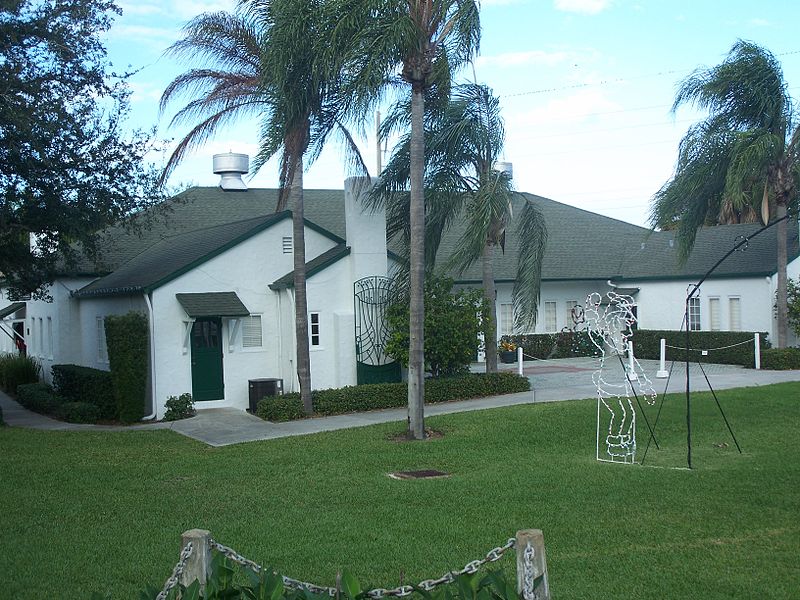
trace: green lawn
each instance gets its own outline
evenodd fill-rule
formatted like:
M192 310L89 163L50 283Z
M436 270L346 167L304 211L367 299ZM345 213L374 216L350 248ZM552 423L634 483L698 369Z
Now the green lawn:
M167 431L111 433L49 432L0 429L0 538L4 544L0 566L3 598L87 598L92 591L113 592L113 598L132 598L145 582L163 583L178 557L180 532L196 527L209 529L217 540L290 576L331 585L339 567L352 571L365 585L396 586L402 571L406 582L437 576L480 556L524 527L544 530L553 595L560 600L596 598L795 598L800 585L800 435L800 384L722 391L719 396L745 453L738 455L709 395L694 395L694 471L677 468L685 465L684 399L668 397L658 432L662 451L651 450L645 468L595 462L595 402L579 401L524 406L427 419L428 425L444 432L444 438L420 443L395 443L388 438L402 429L396 424L214 449ZM388 471L431 468L453 473L450 479L399 482L385 477ZM512 558L499 563L513 570ZM640 443L646 429L640 421Z

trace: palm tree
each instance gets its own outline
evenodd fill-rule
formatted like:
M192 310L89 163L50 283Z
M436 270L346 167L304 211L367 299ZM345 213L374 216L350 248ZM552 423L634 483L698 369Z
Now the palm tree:
M482 283L486 305L490 308L484 323L487 372L497 372L497 355L495 341L497 337L495 288L493 258L497 246L504 250L507 225L512 217L513 188L510 174L494 169L503 147L505 137L499 102L486 85L466 84L455 87L447 103L428 103L425 150L427 161L425 176L426 218L426 265L432 268L442 236L457 220L465 218L467 225L445 267L461 273L480 259L482 267ZM521 243L517 275L513 295L518 326L527 328L535 324L539 295L542 259L546 240L546 230L542 215L531 202L525 201L517 222L517 234ZM389 204L389 234L408 236L408 195L402 192L408 189L410 136L406 135L400 142L373 192L373 199ZM388 134L407 114L407 104L386 119L384 134Z
M675 175L655 195L650 217L651 224L658 228L677 228L682 260L691 252L698 227L729 221L747 220L749 215L767 212L767 206L774 205L777 231L777 346L785 347L787 340L787 209L797 203L797 187L800 182L800 130L779 62L769 51L752 43L739 40L732 48L723 62L716 67L697 70L680 84L672 109L674 113L683 104L692 103L709 111L709 116L702 122L691 127L681 142Z
M383 0L339 0L347 8L341 12L352 16L341 24L350 27L350 20L357 20L362 26L360 35L353 37L349 58L352 92L347 102L360 107L372 106L387 86L396 83L390 75L401 65L401 79L411 87L410 188L410 336L408 379L409 435L415 439L424 439L424 431L424 234L425 206L423 188L425 163L423 122L425 109L425 95L433 86L448 89L451 73L471 59L479 48L480 26L478 3L474 0L409 0L402 2Z
M292 206L295 307L295 328L297 344L297 371L304 411L312 412L305 259L303 181L304 158L308 153L310 162L316 158L332 132L342 132L348 149L356 148L354 142L341 126L342 104L338 91L343 81L340 65L334 59L338 51L331 47L332 31L341 21L333 11L336 3L292 0L248 0L240 3L237 15L221 12L201 15L187 25L184 38L169 48L168 53L192 61L206 61L215 67L193 69L175 79L162 95L162 109L179 94L189 95L193 99L173 117L173 124L201 120L179 143L168 163L165 175L180 161L188 150L202 143L231 120L253 115L260 121L260 149L253 163L256 172L275 154L280 153L280 191L276 211ZM351 159L366 170L359 158Z

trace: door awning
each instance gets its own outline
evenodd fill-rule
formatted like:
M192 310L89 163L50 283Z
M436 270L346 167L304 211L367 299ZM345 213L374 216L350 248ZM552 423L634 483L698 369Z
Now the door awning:
M183 308L188 316L193 318L210 317L238 317L247 316L251 314L235 292L207 292L205 293L176 293L176 298Z
M3 319L12 314L25 307L25 302L16 302L0 310L0 319Z

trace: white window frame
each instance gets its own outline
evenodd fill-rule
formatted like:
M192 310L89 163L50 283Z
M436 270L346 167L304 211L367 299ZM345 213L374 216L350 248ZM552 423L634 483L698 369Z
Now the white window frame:
M728 296L729 320L729 331L742 331L741 308L742 303L740 296ZM737 309L733 309L735 305ZM738 319L738 323L734 322Z
M499 327L500 335L514 335L514 326L513 303L500 303L500 320Z
M572 329L577 326L573 321L573 309L577 308L578 304L578 300L567 300L565 303L566 308L565 319L565 324L568 328Z
M558 331L557 308L557 301L545 301L543 305L544 317L544 323L545 333L555 333ZM550 317L552 317L552 322L550 322Z
M264 322L263 315L259 313L240 318L241 322L240 326L241 332L240 340L241 340L240 346L243 351L262 351L264 348ZM258 321L258 344L246 344L246 339L248 335L248 329L252 326L254 330L253 322L257 319Z
M687 326L690 331L700 331L702 326L701 313L700 298L694 297L689 299L688 304L688 316L687 314L688 321Z
M709 329L712 331L720 331L722 322L721 307L721 299L717 296L709 297L708 301L709 317Z
M97 362L101 364L109 364L107 344L104 326L104 316L96 316L96 330L97 352Z
M309 312L309 342L311 350L319 350L323 349L322 338L322 324L321 313L317 311Z

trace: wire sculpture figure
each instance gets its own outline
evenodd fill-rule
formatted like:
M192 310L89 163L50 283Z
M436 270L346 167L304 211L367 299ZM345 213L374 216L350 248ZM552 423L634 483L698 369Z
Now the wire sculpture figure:
M638 401L637 388L650 406L656 402L657 393L638 360L629 356L628 366L624 364L623 357L629 352L632 329L636 322L633 297L610 292L606 294L607 301L603 302L601 294L595 292L587 296L583 316L590 340L599 351L599 367L591 376L597 389L597 432L596 457L598 461L626 463L635 463L636 441L636 412L632 399Z

